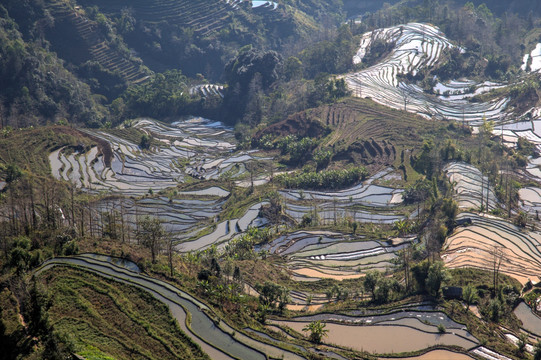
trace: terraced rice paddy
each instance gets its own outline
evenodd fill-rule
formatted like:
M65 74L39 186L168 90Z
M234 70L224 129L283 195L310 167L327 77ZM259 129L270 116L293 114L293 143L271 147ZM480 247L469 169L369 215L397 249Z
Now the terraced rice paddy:
M182 252L197 251L203 250L214 244L219 245L219 247L223 247L230 240L244 232L250 227L260 227L266 224L267 220L259 217L259 211L262 206L268 204L267 202L263 202L252 205L243 216L237 219L226 220L216 225L215 229L207 235L202 236L195 240L187 241L182 241L176 244L176 249Z
M489 185L488 178L481 173L477 168L469 164L461 162L452 162L445 166L444 170L451 183L454 184L455 197L460 209L479 209L482 201L486 211L496 209L497 205L497 199L492 188ZM487 202L488 197L488 207L486 206Z
M521 189L520 189L518 193L519 195L521 208L528 213L533 213L538 214L541 210L541 189L537 187L526 187Z
M252 7L255 9L263 9L274 10L278 7L278 3L277 3L273 1L269 1L263 0L264 1L258 0L252 0Z
M172 315L178 322L182 331L196 343L213 359L259 359L263 360L269 357L277 358L300 359L303 358L291 352L255 339L244 333L233 329L223 321L216 322L207 314L208 308L196 299L179 289L165 282L131 271L107 261L103 261L87 255L82 255L77 257L65 258L58 258L46 261L36 273L37 276L56 266L75 266L86 271L137 287L149 293L157 299L167 305ZM188 324L187 319L188 312L191 319Z
M222 98L224 97L223 90L224 92L224 88L222 85L210 84L200 84L202 85L197 85L189 89L189 91L190 95L194 95L197 94L203 97L204 98L206 98L210 96L218 96Z
M385 242L352 237L339 233L320 231L299 231L279 237L262 248L273 254L284 256L287 260L287 265L294 275L294 279L298 281L313 281L326 278L339 280L357 278L363 276L366 271L375 269L385 271L394 267L392 260L396 258L395 252L409 246L414 239L408 240L391 245Z
M501 136L505 145L509 147L515 147L519 138L527 139L530 143L534 144L538 152L541 152L541 108L533 108L528 111L533 120L515 122L515 123L500 126L494 129L493 133L496 135ZM526 170L521 172L527 177L534 181L541 182L541 171L539 167L541 166L541 158L530 158Z
M419 320L420 322L434 326L443 325L448 329L455 329L466 330L466 326L455 322L444 313L440 311L434 310L434 307L429 307L429 310L423 310L418 307L413 306L412 308L401 308L393 310L387 313L361 316L326 313L300 317L295 318L295 321L320 321L340 323L344 324L365 325L386 324L389 322L403 321L404 323L411 322L411 320ZM471 334L466 337L471 337Z
M398 75L410 74L414 76L422 69L434 66L440 58L443 51L454 47L440 30L429 24L410 23L403 25L373 31L363 35L360 43L360 47L354 58L354 63L362 62L372 42L378 40L396 44L394 49L382 62L356 73L346 75L345 79L350 89L355 96L371 98L378 103L398 109L402 109L422 115L428 118L434 117L443 118L466 122L473 125L480 125L484 118L497 122L501 121L508 99L504 98L485 103L471 103L464 96L451 98L444 96L436 96L427 94L418 86L399 82ZM488 83L479 84L467 81L468 89L473 88L475 93L485 92L501 85ZM452 89L457 83L452 83L446 86ZM439 89L446 89L441 84Z
M215 187L203 190L182 192L178 195L192 195L186 199L170 199L166 197L120 198L106 199L101 201L91 209L93 219L92 228L86 230L98 235L104 231L102 227L103 221L99 221L103 214L112 214L119 217L123 213L124 221L123 225L116 222L117 226L124 226L125 236L129 239L134 236L140 222L146 216L154 217L160 220L171 241L176 244L175 249L182 252L203 250L214 244L224 245L230 240L243 233L250 227L260 227L266 224L267 220L259 217L259 209L265 202L254 204L239 219L233 219L214 224L214 220L221 212L224 199L216 196L217 194L228 195L226 191L220 188ZM210 227L211 232L196 239L198 233ZM204 196L194 198L195 194ZM208 194L213 194L214 196L209 198Z
M311 321L318 320L324 321L329 332L325 342L358 350L381 354L421 350L438 344L459 346L467 350L474 348L478 345L478 341L467 331L463 325L456 323L440 312L404 312L400 311L388 314L363 317L356 317L333 314L321 314L296 318L292 321L271 321L275 325L288 327L302 334L302 328ZM440 323L445 325L447 330L444 334L439 333L437 327Z
M496 259L502 258L500 271L518 280L522 285L530 280L535 283L539 282L541 273L541 234L521 229L503 220L488 216L483 217L469 213L461 213L457 219L471 218L472 225L458 228L446 241L444 245L442 258L446 265L451 268L472 267L492 271L495 259L495 252L502 255L496 255Z
M375 180L379 180L393 171L388 169L375 175L366 181L348 189L333 192L290 190L285 190L278 192L285 200L285 212L294 219L300 222L303 216L309 213L317 213L321 223L325 224L348 218L354 221L366 223L373 223L390 224L404 218L406 216L395 208L402 203L402 189L396 189L372 184Z
M535 48L530 52L532 53L525 54L523 58L523 65L521 66L522 70L526 71L535 72L539 72L541 69L541 43L538 43ZM528 62L530 62L529 67L528 69Z
M110 144L112 154L109 159L95 147L84 153L69 153L63 148L53 152L49 156L53 176L74 183L76 186L91 190L107 190L128 195L141 195L147 193L149 189L158 190L177 185L179 182L183 182L187 175L203 179L216 179L224 173L233 178L241 176L246 172L244 163L257 159L256 154L244 152L234 152L236 146L232 130L220 123L200 118L191 119L166 125L153 120L143 119L137 120L132 126L154 137L159 146L154 146L148 151L142 151L138 145L129 140L105 131L84 130L89 134ZM179 165L179 160L188 161L186 166Z
M177 192L176 198L158 197L140 197L151 190L155 191L175 186L189 176L207 180L216 179L226 173L229 177L242 179L246 171L245 162L266 160L253 151L247 152L237 152L232 130L221 123L199 118L192 118L167 125L150 119L137 119L131 126L153 137L153 146L147 152L128 139L114 134L130 134L122 131L113 132L84 130L93 137L110 146L112 154L108 160L99 147L94 147L84 153L74 152L70 149L60 148L49 155L53 177L69 181L91 192L107 190L114 192L115 197L106 199L93 206L92 215L97 219L103 212L123 214L127 220L123 225L129 234L137 228L138 221L147 215L159 218L180 251L202 250L213 244L224 244L251 226L263 226L267 221L257 217L261 203L253 205L244 215L237 219L226 220L218 224L206 235L193 240L200 232L212 226L213 220L220 214L225 197L229 196L229 191L216 186L200 190ZM91 232L97 234L102 231L100 221L93 221Z
M517 317L522 323L522 328L528 332L528 333L533 334L537 336L541 336L541 319L538 315L534 314L531 308L525 303L521 302L514 311L514 313Z
M238 10L241 0L151 0L119 0L115 1L103 0L96 0L92 3L99 6L104 13L109 13L118 14L123 8L128 6L132 8L137 16L137 21L144 23L157 23L165 21L180 27L192 28L196 36L205 37L219 31L231 23L231 16L230 12Z
M127 231L134 233L138 227L138 223L146 216L155 217L160 219L166 231L170 234L172 241L177 242L188 238L208 224L221 212L224 199L215 197L213 198L204 197L200 198L176 199L171 199L162 196L160 197L148 197L136 199L128 198L123 198L107 199L100 201L93 211L93 216L97 219L93 223L93 233L99 233L102 231L97 220L102 213L110 213L123 214L125 221L124 225Z
M477 348L472 350L471 353L479 357L489 360L511 360L511 359L507 357L497 353L483 346L481 346Z

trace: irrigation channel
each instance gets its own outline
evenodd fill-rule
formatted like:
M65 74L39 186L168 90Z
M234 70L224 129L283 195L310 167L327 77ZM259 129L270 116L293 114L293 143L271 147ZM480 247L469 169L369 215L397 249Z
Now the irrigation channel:
M292 352L256 339L248 334L233 328L213 314L209 308L195 298L176 287L163 281L150 277L139 272L135 264L127 262L121 264L109 261L107 258L90 254L84 254L80 256L56 258L46 261L34 274L38 276L56 266L73 266L113 280L135 286L146 291L168 306L172 315L178 322L182 330L214 360L244 359L249 360L256 359L279 358L300 360L305 358ZM187 322L187 314L190 314L191 321Z

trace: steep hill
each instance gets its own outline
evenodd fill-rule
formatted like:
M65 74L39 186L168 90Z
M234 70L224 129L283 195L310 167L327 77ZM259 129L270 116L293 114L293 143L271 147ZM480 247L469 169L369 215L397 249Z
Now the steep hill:
M2 129L6 126L19 127L42 124L48 121L56 121L62 119L72 122L83 122L89 124L97 124L105 111L93 97L89 87L66 69L62 60L44 47L42 42L28 39L18 30L19 26L10 16L4 7L0 6L0 72L0 116Z
M96 61L104 71L117 75L123 80L136 83L144 80L147 74L140 68L140 64L130 58L130 54L122 51L115 43L107 39L107 35L102 30L102 26L96 21L91 20L79 7L72 7L69 2L58 0L50 0L44 3L46 8L55 20L54 27L48 31L53 41L54 47L63 57L74 61L77 65L89 61ZM71 35L66 40L66 34ZM64 41L71 38L72 41Z
M112 1L96 0L80 0L80 4L87 8L95 7L115 24L117 30L129 47L135 49L149 67L158 71L175 68L180 68L187 75L194 76L199 72L209 79L218 80L221 75L221 69L238 48L249 44L255 47L279 49L283 44L309 36L318 26L313 18L295 7L283 4L272 6L253 6L249 1L207 0L164 0L138 1L116 0Z

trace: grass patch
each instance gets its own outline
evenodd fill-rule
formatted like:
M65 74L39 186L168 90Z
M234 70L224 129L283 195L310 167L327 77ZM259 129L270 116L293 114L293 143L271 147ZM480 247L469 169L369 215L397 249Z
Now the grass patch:
M448 269L451 275L451 279L447 283L448 286L458 286L463 287L469 285L478 288L493 289L493 272L489 271L471 268L457 268L455 269ZM507 275L500 273L498 282L500 286L509 286L519 290L522 288L521 284L515 279Z
M202 359L207 358L200 349L187 335L182 332L166 306L144 291L134 287L108 280L93 274L65 266L62 271L50 270L41 275L41 280L47 284L48 292L55 300L49 311L50 316L55 328L63 333L68 334L82 355L88 358L101 359L131 359L135 358L158 359Z

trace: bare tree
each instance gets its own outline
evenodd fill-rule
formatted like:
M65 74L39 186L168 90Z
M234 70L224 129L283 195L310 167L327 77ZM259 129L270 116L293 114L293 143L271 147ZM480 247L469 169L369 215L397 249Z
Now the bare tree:
M157 254L159 253L163 246L166 237L166 233L161 223L160 219L156 218L152 218L149 216L145 216L141 222L140 229L137 233L137 237L142 245L148 248L151 252L152 262L155 263Z
M166 244L166 248L168 260L170 271L170 276L172 279L173 275L173 256L174 248L173 244L172 239L167 239Z
M404 103L404 111L407 111L407 106L410 102L409 95L406 89L404 88L400 88L399 91Z
M502 262L505 260L505 256L501 246L495 245L491 251L490 254L492 255L493 263L493 287L494 285L493 295L496 296L496 294L499 278L499 273Z

